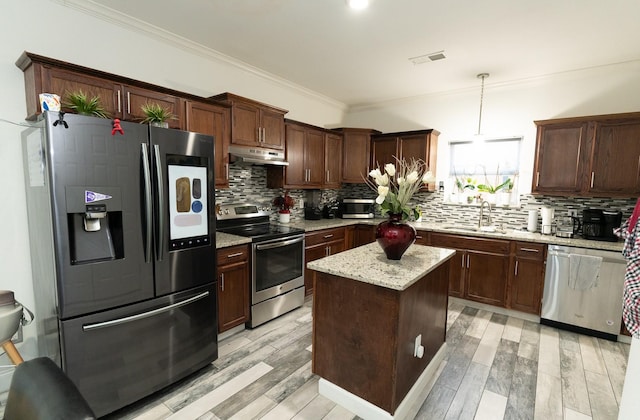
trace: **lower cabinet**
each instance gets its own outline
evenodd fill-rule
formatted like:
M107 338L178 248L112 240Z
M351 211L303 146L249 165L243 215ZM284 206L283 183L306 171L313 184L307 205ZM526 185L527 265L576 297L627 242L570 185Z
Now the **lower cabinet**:
M249 245L240 245L231 247L219 249L217 253L218 311L218 331L223 332L239 325L243 324L249 320L250 275L249 264Z
M353 248L371 243L376 240L375 235L376 225L361 224L354 226L352 241L347 241L350 247Z
M426 231L417 230L416 233L416 237L415 244L422 245L429 245L429 233L430 232Z
M331 255L344 251L346 248L346 228L341 227L311 232L306 234L305 239L305 270L304 275L305 291L305 295L311 295L313 292L314 277L316 272L306 268L306 263Z
M542 294L544 285L545 263L546 245L527 242L518 242L514 241L511 246L512 252L511 274L509 278L509 298L508 307L513 309L538 315L540 315Z
M432 232L430 236L430 244L434 246L455 249L457 252L450 266L450 278L449 287L450 295L496 306L505 307L509 264L509 251L510 241L443 234Z

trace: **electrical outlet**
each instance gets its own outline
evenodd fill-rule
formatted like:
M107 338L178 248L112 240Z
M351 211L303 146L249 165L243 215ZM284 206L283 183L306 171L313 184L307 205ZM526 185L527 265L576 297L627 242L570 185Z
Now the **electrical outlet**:
M569 209L568 211L568 215L570 216L577 217L578 215L578 210L576 209Z

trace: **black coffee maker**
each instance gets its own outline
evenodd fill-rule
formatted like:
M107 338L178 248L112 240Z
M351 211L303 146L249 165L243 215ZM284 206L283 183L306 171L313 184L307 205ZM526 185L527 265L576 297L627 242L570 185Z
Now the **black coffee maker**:
M622 219L622 213L619 211L596 209L583 209L582 234L583 238L588 239L604 241L610 241L614 242L618 240L618 238L613 231L620 226Z

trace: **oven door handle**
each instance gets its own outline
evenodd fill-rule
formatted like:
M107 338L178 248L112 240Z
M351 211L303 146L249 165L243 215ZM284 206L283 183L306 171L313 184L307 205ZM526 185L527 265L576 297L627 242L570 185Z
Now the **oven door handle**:
M304 240L304 236L301 236L301 237L288 240L281 241L265 244L256 244L256 249L259 250L264 250L282 247L285 246L301 242Z

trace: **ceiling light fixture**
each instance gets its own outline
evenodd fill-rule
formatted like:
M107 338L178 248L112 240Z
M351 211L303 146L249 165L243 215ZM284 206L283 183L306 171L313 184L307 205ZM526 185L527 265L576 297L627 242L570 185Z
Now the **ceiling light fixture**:
M481 128L482 114L483 104L484 86L484 82L487 77L489 77L489 73L481 73L477 75L478 76L476 77L482 79L481 88L480 102L478 127L477 136L481 136Z
M369 0L346 0L347 3L350 8L356 10L362 10L367 8L369 4Z
M415 57L409 58L410 61L415 65L422 64L428 62L440 60L446 58L445 53L444 55L444 50L443 50L435 52Z

